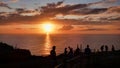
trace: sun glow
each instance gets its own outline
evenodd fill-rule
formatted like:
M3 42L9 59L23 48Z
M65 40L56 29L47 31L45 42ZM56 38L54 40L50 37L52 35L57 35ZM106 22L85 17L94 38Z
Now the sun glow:
M43 24L43 30L47 33L49 33L53 31L54 25L50 23L46 23L48 24Z

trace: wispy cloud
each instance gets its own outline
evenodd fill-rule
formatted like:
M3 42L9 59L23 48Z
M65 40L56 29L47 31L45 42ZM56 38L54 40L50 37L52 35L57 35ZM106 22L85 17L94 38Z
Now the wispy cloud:
M72 25L64 25L63 27L58 30L64 31L69 30L70 30L74 28Z
M78 30L79 31L107 31L108 29L96 28L88 28L90 29L86 29Z
M8 4L4 2L0 2L0 7L8 8L9 9L13 9L9 6L8 5Z
M118 2L120 2L120 0L102 0L94 3L90 3L89 2L90 6L95 7L109 7L114 5Z

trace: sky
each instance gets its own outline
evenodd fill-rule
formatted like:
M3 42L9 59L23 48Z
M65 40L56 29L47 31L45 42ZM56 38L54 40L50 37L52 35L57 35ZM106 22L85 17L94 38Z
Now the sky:
M55 34L58 33L62 34L66 33L83 34L120 34L120 26L119 28L120 22L120 0L0 0L0 34L39 34L44 33L42 26L42 24L50 22L49 23L55 24L54 25L54 31L51 33Z

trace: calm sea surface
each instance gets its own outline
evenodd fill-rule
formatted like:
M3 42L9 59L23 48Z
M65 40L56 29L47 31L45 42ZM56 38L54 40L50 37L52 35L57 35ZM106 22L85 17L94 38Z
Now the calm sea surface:
M0 41L5 42L15 47L25 49L29 49L33 55L48 55L53 45L55 45L57 47L56 50L57 54L59 54L63 52L65 47L71 46L72 47L74 48L72 49L76 49L77 44L80 44L78 45L82 44L82 49L84 49L85 48L87 44L89 44L91 49L96 49L96 50L100 48L100 46L104 44L104 45L108 45L109 46L109 50L111 49L111 45L114 45L115 47L115 49L120 49L120 35L89 35L73 34L61 34L47 35L49 34L45 35L14 35L12 34L8 35L4 34L0 34Z

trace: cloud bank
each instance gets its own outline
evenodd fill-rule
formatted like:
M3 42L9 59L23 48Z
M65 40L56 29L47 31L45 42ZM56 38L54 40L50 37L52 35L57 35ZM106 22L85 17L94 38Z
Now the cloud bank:
M47 5L36 8L38 9L34 9L30 10L32 9L20 8L15 8L13 12L0 12L0 25L12 24L16 23L14 24L37 24L43 21L50 20L51 20L59 24L77 25L86 24L98 24L102 25L107 24L119 24L120 18L120 5L116 6L108 7L101 7L97 8L91 7L91 6L103 4L110 4L118 2L120 0L104 0L97 2L93 3L83 4L72 4L74 5L68 4L64 4L64 1L62 1L55 3L48 3ZM8 4L4 2L0 2L0 7L4 7L9 9L13 9L12 8L8 6ZM10 0L14 2L19 1L17 0ZM62 29L67 29L65 25ZM59 15L61 15L61 17L56 17ZM71 14L71 18L70 16ZM71 27L70 25L69 27ZM76 17L78 18L75 18Z

